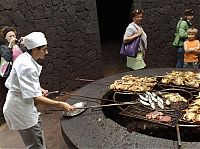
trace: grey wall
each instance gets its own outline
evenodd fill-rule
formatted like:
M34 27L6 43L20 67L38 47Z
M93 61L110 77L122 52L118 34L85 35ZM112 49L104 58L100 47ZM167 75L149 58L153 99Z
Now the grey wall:
M73 81L76 77L82 78L86 78L95 79L102 77L102 69L100 45L98 26L96 8L96 0L75 0L71 1L65 0L0 0L0 26L10 25L16 28L18 33L18 37L26 35L33 31L40 31L45 33L48 41L49 51L49 57L44 61L39 61L43 66L43 70L41 76L41 81L42 85L50 90L58 89L59 90L67 89L65 90L71 90L75 89L81 85L81 82Z
M66 90L68 91L73 90L83 85L83 82L74 81L76 77L82 78L95 79L101 78L103 76L99 34L96 9L96 0L74 0L70 1L66 0L0 0L0 26L11 26L15 27L18 33L18 38L26 35L33 31L40 31L45 33L48 41L49 55L47 59L39 62L43 65L43 69L40 80L41 80L42 87L51 90ZM2 115L2 108L4 103L7 90L4 86L4 79L0 77L0 119Z

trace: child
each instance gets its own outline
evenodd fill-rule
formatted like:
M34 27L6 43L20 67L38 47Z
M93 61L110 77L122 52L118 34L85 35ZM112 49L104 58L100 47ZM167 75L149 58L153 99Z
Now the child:
M199 65L198 56L200 52L199 48L200 50L200 44L199 40L196 39L196 37L198 30L195 28L189 28L187 31L188 37L186 41L184 43L184 51L185 49L184 58L184 64L183 68L191 68L198 69L199 67Z

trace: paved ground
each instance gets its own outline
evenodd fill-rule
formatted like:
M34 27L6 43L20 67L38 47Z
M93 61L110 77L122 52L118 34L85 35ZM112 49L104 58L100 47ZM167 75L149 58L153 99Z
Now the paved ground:
M47 114L45 114L45 110L48 108L52 108L53 107L39 106L38 107L39 111L42 113L42 117L44 129L45 139L47 147L47 149L68 149L68 147L63 140L60 128L60 112L54 112ZM0 149L7 149L24 148L24 146L20 137L17 131L13 131L9 130L6 124L4 124L0 126ZM69 97L64 96L62 97L55 100L64 101Z

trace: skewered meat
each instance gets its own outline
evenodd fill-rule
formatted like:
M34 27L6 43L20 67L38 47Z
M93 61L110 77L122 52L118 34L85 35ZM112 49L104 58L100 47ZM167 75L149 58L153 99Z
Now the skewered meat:
M155 119L159 116L163 115L163 113L162 112L154 111L155 112L151 112L146 115L147 118L150 119Z
M171 117L166 115L164 116L162 112L154 111L155 112L151 112L146 115L146 117L147 119L151 119L155 120L153 119L160 121L160 122L164 122L168 123L172 121L172 118Z
M157 117L158 121L168 123L172 121L172 118L169 116L165 115L165 116L162 115Z

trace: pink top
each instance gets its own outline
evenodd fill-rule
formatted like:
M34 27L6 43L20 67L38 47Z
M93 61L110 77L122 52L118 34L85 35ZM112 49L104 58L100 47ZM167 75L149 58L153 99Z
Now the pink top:
M13 52L13 56L12 54L13 58L13 63L17 57L21 54L23 53L19 47L20 46L15 45L12 50Z

